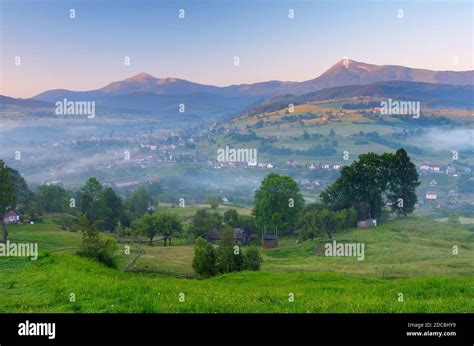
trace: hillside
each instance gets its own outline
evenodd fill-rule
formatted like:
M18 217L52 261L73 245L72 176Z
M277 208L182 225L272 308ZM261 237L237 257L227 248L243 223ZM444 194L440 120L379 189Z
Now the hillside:
M436 108L444 107L457 108L470 108L474 107L474 86L470 85L463 86L459 86L436 84L392 81L390 82L379 82L366 85L350 85L330 88L298 96L288 94L263 101L259 104L248 108L244 113L251 114L256 114L275 111L285 108L290 104L296 105L301 104L326 100L343 99L359 97L370 97L391 98L397 100L408 100L419 101L423 107Z
M416 218L404 220L389 221L374 229L354 229L336 234L335 240L343 242L364 242L366 246L365 261L359 261L355 258L326 257L314 254L315 242L296 243L294 238L283 239L279 250L266 250L264 254L265 263L262 272L243 272L228 274L205 280L181 279L159 274L139 274L104 268L99 264L73 255L70 250L80 242L79 234L63 231L51 224L41 225L23 225L11 227L11 238L15 241L36 241L43 250L38 262L22 258L0 258L0 290L7 293L0 295L0 311L7 312L391 312L474 312L473 274L474 270L474 238L472 234L460 228ZM185 264L191 253L188 246L174 246L167 249L158 247L155 265L179 265L183 257L165 256L165 251L183 252ZM72 291L76 294L76 302L71 304L67 298ZM459 245L459 256L452 255L452 245ZM186 302L179 302L179 293L186 293ZM288 293L295 293L294 303L288 302ZM404 302L397 302L398 293L404 293Z

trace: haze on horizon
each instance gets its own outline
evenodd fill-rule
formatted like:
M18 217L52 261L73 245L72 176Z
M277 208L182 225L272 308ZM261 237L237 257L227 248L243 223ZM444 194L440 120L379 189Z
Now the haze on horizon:
M315 78L344 57L366 63L380 65L396 65L434 70L464 71L473 69L472 6L471 1L407 2L375 2L325 1L311 2L302 0L256 1L243 1L188 0L178 3L167 1L86 1L66 3L54 0L0 0L1 18L1 76L0 95L26 98L51 89L89 90L100 88L113 81L125 79L142 72L161 78L170 77L184 79L198 83L222 86L277 80L286 81L302 81ZM179 9L185 9L185 18L179 19ZM14 65L16 56L21 57L21 66ZM234 66L234 56L239 56L240 66ZM126 56L130 57L130 67L123 64ZM288 17L290 8L294 10L294 19ZM70 18L70 9L74 9L76 18ZM401 8L404 16L399 18Z

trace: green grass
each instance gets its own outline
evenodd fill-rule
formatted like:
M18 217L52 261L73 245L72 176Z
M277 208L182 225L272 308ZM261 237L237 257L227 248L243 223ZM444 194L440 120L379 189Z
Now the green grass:
M11 241L34 241L39 243L41 255L37 261L21 258L0 258L0 312L364 312L474 312L474 235L460 228L415 217L404 220L388 221L377 228L348 230L335 235L337 241L362 242L366 244L365 261L359 261L355 258L330 258L315 254L314 249L319 241L297 243L293 237L281 238L279 249L262 251L265 261L261 272L243 272L228 274L205 280L182 279L160 274L139 274L107 268L90 260L78 257L69 251L80 243L80 234L61 230L53 224L17 225L10 227ZM154 247L144 246L145 254L136 264L140 266L153 266L175 271L189 272L192 255L192 246ZM453 245L459 245L459 255L453 256L451 250ZM70 293L75 293L76 302L69 302ZM179 293L185 293L185 302L179 302ZM289 293L294 293L295 302L288 301ZM398 294L403 293L404 301L398 302ZM121 262L127 258L121 254Z

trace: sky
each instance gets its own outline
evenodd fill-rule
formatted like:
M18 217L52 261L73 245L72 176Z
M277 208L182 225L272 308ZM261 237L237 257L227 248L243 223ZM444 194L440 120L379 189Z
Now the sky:
M220 86L276 80L299 81L313 79L345 57L358 61L381 65L399 65L437 70L474 70L473 56L474 9L472 1L441 1L311 0L179 0L173 1L151 0L85 0L79 1L57 0L0 0L0 95L27 98L51 89L89 90L100 88L113 81L125 79L141 72L146 72L160 78L170 77L186 79L195 82ZM185 18L179 18L180 8L185 10ZM124 65L125 57L130 57L130 66ZM75 18L70 18L70 9L75 9ZM289 18L289 9L294 9L294 18ZM235 56L239 57L239 66L234 65Z

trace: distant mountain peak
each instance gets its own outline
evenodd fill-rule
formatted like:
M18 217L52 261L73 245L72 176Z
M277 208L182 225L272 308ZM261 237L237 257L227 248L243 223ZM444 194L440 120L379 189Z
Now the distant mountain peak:
M139 81L146 80L155 79L157 78L147 73L143 72L142 72L138 74L129 78L128 79L128 80Z

